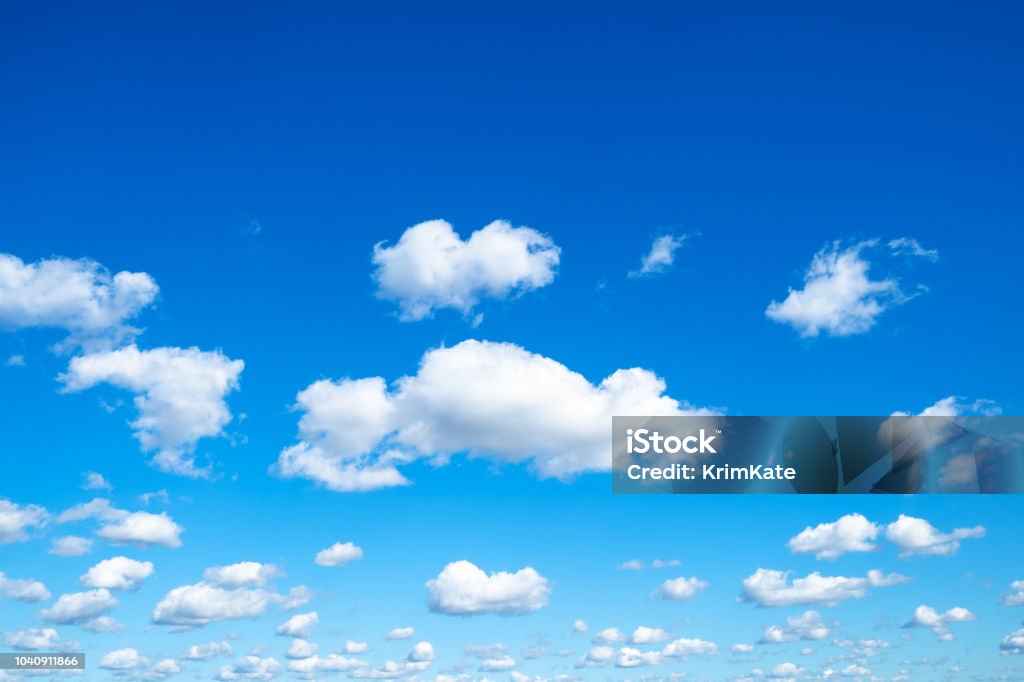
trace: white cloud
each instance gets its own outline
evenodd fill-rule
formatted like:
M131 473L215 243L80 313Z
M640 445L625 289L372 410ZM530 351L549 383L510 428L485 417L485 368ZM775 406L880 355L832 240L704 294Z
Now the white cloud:
M976 616L970 611L961 607L954 607L942 613L937 612L934 608L924 605L917 607L912 618L904 627L911 628L919 627L930 629L942 641L950 641L954 638L948 626L952 623L966 622L976 620Z
M751 653L755 650L754 646L747 644L742 643L738 643L731 646L731 652L735 654L744 654Z
M618 569L621 570L637 571L647 569L647 564L641 560L629 560L618 565Z
M48 514L45 508L35 505L27 505L23 506L6 499L0 499L0 544L22 541L28 538L26 531L33 528L41 528L48 519Z
M596 385L556 361L529 352L514 344L469 340L453 346L429 350L423 357L417 374L400 379L389 389L383 378L315 382L298 394L296 408L304 412L299 424L300 442L282 451L274 471L281 476L309 478L335 491L357 491L409 484L397 467L417 457L430 456L435 464L443 464L451 454L460 453L511 463L530 462L541 476L567 478L583 472L610 469L605 432L611 415L678 414L711 414L710 410L698 409L665 395L665 383L651 372L638 368L619 370Z
M66 642L61 639L57 630L51 628L39 629L25 629L9 633L4 637L4 644L9 647L21 650L33 650L66 651L76 647L78 642Z
M652 651L644 652L638 649L630 647L622 647L619 650L615 663L616 667L623 668L632 668L657 665L661 664L661 654L656 651Z
M784 662L775 666L769 673L769 677L776 678L792 678L803 673L805 669L797 665L790 662Z
M596 644L612 644L624 642L627 640L627 635L617 628L613 627L609 627L600 631L593 637L592 641Z
M74 260L63 258L44 259L34 263L25 263L14 255L0 254L0 328L15 330L36 327L62 328L71 335L70 344L91 346L108 346L130 337L139 331L125 324L154 301L159 290L153 278L145 273L119 272L113 275L97 262L86 259Z
M587 651L577 664L577 667L601 667L606 665L615 657L615 652L613 648L606 646L596 646Z
M345 653L352 654L360 654L368 651L368 644L364 642L359 642L351 640L347 640L343 648Z
M535 611L546 605L551 591L547 580L531 567L527 567L513 573L505 572L494 572L489 575L469 561L462 560L447 564L436 578L427 582L430 610L453 615L473 615L487 613L510 614L523 614Z
M207 660L219 656L226 656L232 654L232 647L230 643L226 641L213 641L202 644L192 645L179 657L185 660Z
M0 572L0 597L12 599L28 603L33 603L49 599L51 595L43 583L38 581L26 579L16 579L8 578L5 573Z
M402 640L411 638L414 635L415 631L413 627L398 627L400 628L395 628L388 632L384 639L391 640Z
M987 399L978 399L971 401L963 396L948 396L937 401L933 404L923 409L917 416L932 417L953 417L965 415L971 415L994 416L1002 414L1002 409L994 401ZM893 413L894 416L909 416L907 412L898 411Z
M879 527L860 514L846 514L834 522L820 524L812 528L808 527L789 541L788 547L795 554L814 553L817 559L833 560L847 552L871 552L877 548L873 541L879 533Z
M482 661L479 669L484 672L499 672L511 670L517 666L518 662L510 656L506 655L498 657L486 659Z
M274 604L286 609L292 608L308 601L307 591L303 588L295 588L286 596L262 587L246 587L226 588L204 581L195 584L183 585L173 589L157 604L152 615L152 621L157 624L170 625L181 628L201 627L214 621L250 618L261 614Z
M24 367L26 364L25 357L20 354L15 354L10 356L3 364L7 367Z
M653 240L650 250L643 256L640 268L629 273L630 277L642 277L661 273L671 268L674 263L676 251L684 244L686 236L664 235Z
M157 451L152 463L163 471L193 477L207 477L210 469L195 467L194 451L199 438L219 436L232 417L224 397L238 386L238 378L244 366L242 360L231 360L220 352L204 352L196 348L159 348L141 351L134 345L116 350L93 353L72 358L66 373L60 376L67 392L81 391L101 383L107 383L136 393L134 401L139 417L131 424L144 451Z
M814 641L826 639L831 631L829 625L823 621L817 612L809 610L798 616L789 617L785 626L769 626L765 628L759 643L766 644L783 643L804 640Z
M59 624L82 623L101 615L117 606L118 601L107 589L102 588L81 592L64 594L60 596L53 606L47 609L43 609L41 613L44 620Z
M910 298L901 291L898 280L890 278L871 280L868 273L871 264L861 255L864 251L877 245L873 239L842 250L838 241L824 248L815 255L804 277L804 288L800 290L790 288L787 296L781 303L773 300L764 312L771 320L793 326L803 337L818 337L823 330L832 336L845 336L863 333L871 329L880 315L893 306L906 302Z
M291 617L277 628L276 633L281 636L297 637L306 639L312 635L313 628L319 623L319 617L316 611L301 614L297 614Z
M232 665L222 666L218 672L216 679L223 681L244 680L272 680L282 669L280 663L272 657L264 658L254 655L242 657Z
M106 499L98 498L86 503L77 505L60 514L57 519L58 524L71 523L91 519L97 519L105 523L96 532L97 536L116 544L128 544L141 547L160 546L173 548L181 546L180 534L184 531L167 513L155 514L144 512L129 512L115 507Z
M677 567L681 565L680 561L676 559L668 560L655 559L651 563L651 568L655 569L673 567Z
M99 667L106 669L123 671L124 670L132 670L144 667L149 664L149 660L138 652L136 649L129 647L109 652L100 658Z
M707 588L708 583L695 577L681 577L664 581L660 587L654 592L652 596L671 601L687 601L692 598L699 592Z
M963 539L984 537L986 530L981 526L954 529L951 533L942 533L926 520L901 514L897 520L886 527L886 538L900 548L900 557L905 558L915 554L926 555L949 556L957 552Z
M290 662L288 667L289 671L314 679L319 679L311 676L318 674L349 671L365 667L367 664L363 661L333 653L323 657L315 655Z
M162 546L172 548L181 546L180 534L184 529L173 521L166 513L154 514L139 511L131 513L103 526L95 532L101 538L116 544L128 544L142 547L155 546Z
M894 254L901 255L910 255L923 258L936 263L939 257L939 252L935 249L925 249L916 238L903 237L889 241L888 245Z
M668 633L664 630L660 628L652 628L644 626L638 626L631 635L630 642L637 645L652 644L657 644L666 641L670 638Z
M271 579L282 575L275 565L249 561L245 561L229 565L211 567L206 569L203 574L203 580L210 585L230 589L244 587L252 587L264 585Z
M108 616L100 616L86 621L81 627L88 631L96 633L114 633L122 631L124 626L113 618Z
M329 567L341 566L350 561L363 558L363 549L350 542L342 543L337 541L335 544L317 553L315 560L316 564Z
M1024 580L1019 580L1011 583L1009 591L1005 592L1001 595L1000 602L1005 605L1010 606L1020 606L1024 605Z
M693 638L682 638L673 641L666 645L662 651L662 655L668 658L688 658L697 656L718 655L718 645L712 642Z
M318 645L301 638L296 638L292 640L286 653L286 657L293 659L304 659L316 655L318 649Z
M1010 633L1001 640L1000 649L1003 655L1020 655L1024 654L1024 629L1019 629Z
M754 573L743 581L743 591L741 599L765 607L800 605L810 605L833 606L847 599L860 599L867 595L869 587L883 587L907 581L906 577L896 574L884 575L877 571L870 571L867 577L821 576L817 571L802 578L796 578L791 581L788 574L782 571L759 568Z
M90 471L83 474L83 480L80 487L84 490L112 490L112 485L99 473Z
M468 316L482 298L501 299L548 285L553 281L559 260L559 249L550 238L528 227L514 227L506 221L495 221L471 234L464 242L448 223L440 219L421 223L407 229L397 243L390 247L381 242L374 246L373 262L375 267L373 275L378 287L377 297L399 303L401 319L411 321L424 319L440 308L453 308Z
M580 634L586 634L589 630L589 626L584 620L580 619L576 619L573 623L573 631Z
M80 584L84 587L129 590L134 590L141 586L142 581L153 573L154 567L151 562L142 562L122 556L118 556L101 561L89 569L80 579Z

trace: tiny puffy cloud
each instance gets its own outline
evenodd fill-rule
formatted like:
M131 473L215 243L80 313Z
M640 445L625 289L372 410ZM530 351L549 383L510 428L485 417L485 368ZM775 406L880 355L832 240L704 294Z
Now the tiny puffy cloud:
M985 537L986 530L982 525L971 528L958 528L949 533L942 533L926 520L901 514L897 520L886 527L886 538L900 549L900 558L907 558L914 555L951 556L960 549L960 540Z
M142 581L154 573L154 565L150 562L142 562L122 556L118 556L101 561L92 567L80 579L80 583L83 587L102 588L117 590L134 590L141 586Z
M454 615L475 615L489 613L508 615L523 614L536 611L547 604L551 591L547 580L530 566L513 573L505 572L494 572L489 575L469 561L462 560L448 564L436 578L428 581L426 585L429 595L428 603L432 611Z
M661 663L661 654L656 651L649 651L645 652L635 648L629 647L621 647L615 661L615 666L621 668L633 668L657 665Z
M51 595L43 583L35 580L27 579L13 579L0 571L0 597L11 599L27 603L34 603L47 600Z
M131 426L144 451L155 452L152 462L158 469L170 473L196 478L209 476L211 470L196 466L194 456L195 445L201 438L219 436L232 417L225 400L228 393L236 389L244 364L241 360L232 360L218 351L205 352L198 349L169 347L141 350L134 345L114 350L91 353L72 358L67 370L61 377L64 392L77 392L105 383L133 392L138 416Z
M627 635L617 628L611 627L600 631L593 637L592 641L596 644L614 644L624 642L627 640Z
M660 628L652 628L644 626L638 626L631 635L630 642L637 645L652 644L658 644L670 639L669 634L664 630Z
M589 632L589 627L587 623L581 619L576 619L573 623L573 631L580 634L585 634Z
M958 607L951 608L944 612L939 612L933 608L926 605L922 605L917 607L912 618L904 627L909 628L926 628L931 630L940 641L952 641L954 637L949 627L953 623L958 623L976 620L976 616L966 608Z
M813 553L817 559L833 560L848 552L872 552L878 547L873 542L880 532L879 527L860 514L847 514L832 523L823 523L813 527L808 527L789 541L788 547L795 554L806 554Z
M718 655L718 647L715 643L695 638L681 638L668 643L662 650L662 656L669 658L681 658L685 659L693 657Z
M223 641L213 641L207 643L192 645L179 657L184 660L208 660L220 656L226 656L232 654L232 647L229 642Z
M275 565L249 561L245 561L234 564L207 568L203 574L203 578L206 583L219 587L231 589L243 587L252 587L264 585L271 579L282 575Z
M645 277L663 273L670 270L675 261L675 253L683 244L688 236L664 235L654 239L649 250L642 258L640 268L629 273L631 278Z
M66 557L74 557L83 555L88 553L92 550L93 544L93 540L79 536L69 535L53 539L49 553L57 556Z
M276 633L281 636L286 636L300 638L307 638L311 636L313 629L319 622L319 617L316 611L301 614L297 614L291 617L277 628Z
M1000 650L1003 655L1020 655L1024 654L1024 629L1018 629L1005 636L1001 641L1000 646Z
M730 651L734 654L740 655L741 654L747 654L752 653L755 649L753 645L742 643L738 643L731 646Z
M116 633L122 631L124 626L113 618L108 616L101 616L90 619L80 626L85 630L96 633Z
M506 221L495 221L473 233L464 242L447 221L434 220L417 224L407 229L396 244L389 246L382 242L375 245L373 255L374 277L379 298L398 303L402 321L416 321L431 316L437 309L452 308L468 317L481 298L503 299L548 285L553 281L561 252L549 237L529 227L514 227Z
M292 640L286 653L286 657L292 659L299 659L311 657L317 653L318 649L318 645L301 638L297 638Z
M103 525L96 531L96 535L114 544L126 544L141 547L161 546L173 548L182 546L180 535L185 530L166 513L154 514L147 512L131 512L114 507L108 499L96 498L87 503L76 505L57 516L57 523L61 524L78 522L91 519L99 520Z
M80 487L84 490L112 490L112 485L99 473L90 471L83 474L83 480Z
M23 506L6 499L0 499L0 544L15 542L26 540L28 536L27 531L34 528L41 528L48 519L48 512L42 507L34 505L27 505Z
M341 566L350 561L363 558L363 549L350 542L336 542L331 546L322 550L315 555L315 563L321 566L330 567Z
M411 638L415 633L415 629L412 627L399 627L393 629L386 634L385 639L390 640L402 640Z
M289 671L309 679L318 679L312 675L350 671L354 671L367 666L366 662L333 653L323 657L316 655L291 661L288 666ZM255 679L271 679L272 675L257 678Z
M79 624L106 613L118 605L118 600L112 595L108 589L101 588L92 590L61 595L52 607L42 610L41 614L44 620L58 624Z
M73 646L77 646L76 642L66 643L61 640L57 630L52 628L36 629L32 628L8 633L4 639L4 644L9 647L20 650L48 650L53 651L68 650Z
M653 593L654 597L670 601L687 601L693 598L697 594L708 587L708 583L695 577L678 577L680 578L671 579L664 581L660 587Z
M1001 596L1000 600L1003 605L1010 606L1020 606L1024 605L1024 580L1019 580L1011 583L1009 591L1004 592Z
M499 657L484 659L481 663L479 669L484 672L499 672L508 671L516 667L518 663L515 659L508 655L504 655Z
M230 665L222 666L217 673L216 679L222 681L247 680L272 680L282 669L281 664L273 657L263 658L257 655L250 655L242 658Z
M823 621L819 613L809 610L798 616L793 616L788 618L785 626L772 625L765 628L759 643L766 644L784 643L805 640L815 641L822 640L828 637L830 632L830 626Z
M345 653L352 654L361 654L367 652L369 648L367 643L363 642L359 642L351 640L347 640L343 648Z

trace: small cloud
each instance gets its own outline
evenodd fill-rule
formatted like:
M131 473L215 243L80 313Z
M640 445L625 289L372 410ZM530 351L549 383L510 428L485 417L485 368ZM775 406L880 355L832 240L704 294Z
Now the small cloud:
M888 246L895 255L908 255L923 258L932 262L938 261L939 257L939 252L935 249L924 249L918 240L913 238L903 237L888 242Z
M363 558L363 549L350 542L343 543L337 542L331 546L318 552L315 557L315 563L321 566L330 567L341 566L350 561Z
M10 356L4 363L4 366L11 367L22 367L26 364L24 356L19 354L15 354Z
M80 487L84 490L112 490L113 486L106 480L102 474L90 471L83 474L83 479Z
M257 236L261 234L263 230L263 225L257 219L250 219L246 225L239 230L239 234L243 236Z
M949 628L950 623L966 622L976 620L976 616L966 608L954 607L942 613L937 612L934 608L925 605L921 605L916 609L912 618L904 627L909 629L918 627L930 629L942 641L952 641L954 638Z
M635 278L649 276L665 272L671 268L675 261L675 253L683 244L688 236L663 235L654 240L648 253L643 256L640 268L628 273L628 277Z

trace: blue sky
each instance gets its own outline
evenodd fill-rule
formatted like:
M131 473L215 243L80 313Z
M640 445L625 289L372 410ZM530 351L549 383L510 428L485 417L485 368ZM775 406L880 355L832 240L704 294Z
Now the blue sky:
M247 5L14 9L1 24L0 119L0 422L5 470L0 491L0 569L9 581L41 581L48 596L11 582L0 605L0 639L52 628L91 656L86 679L258 679L237 662L257 655L267 678L294 679L289 637L274 633L288 617L315 612L320 659L351 641L368 644L342 672L313 674L314 679L380 674L425 680L482 679L732 679L753 673L812 680L849 667L849 679L1021 678L1017 607L1021 501L1008 497L612 497L604 445L612 411L717 409L732 414L1020 413L1021 168L1020 9L1008 3L788 4L719 3ZM759 569L863 580L872 568L914 579L845 599L763 607L743 585ZM202 585L263 608L182 631L155 613L177 587ZM120 633L97 633L53 615L59 597L108 589ZM787 546L803 530L856 514L868 525L821 528L833 544L856 535L865 546L829 561ZM91 588L79 578L97 563L119 556L153 565L138 589ZM827 637L757 645L765 628L817 611ZM242 587L204 577L206 569L245 562L274 565ZM602 629L662 628L667 641L595 643ZM943 626L904 628L920 605L972 614ZM440 580L447 566L465 559L484 572L483 602L467 593L468 573ZM363 555L334 567L314 563L320 550L351 541ZM665 647L681 640L715 643L718 655L667 656ZM679 577L704 585L686 599L661 599L658 588ZM52 555L53 540L70 535L92 542L81 556ZM214 641L231 646L208 660L181 660L189 646ZM467 647L498 644L490 660L515 659L512 669L490 670ZM83 522L60 516L94 498L110 501ZM653 655L644 667L617 667L623 648ZM891 528L901 515L928 522L906 536ZM657 559L679 565L628 571L623 562ZM111 487L82 488L85 472L98 472ZM309 589L306 604L286 603L297 586ZM384 638L399 627L415 628L411 639Z

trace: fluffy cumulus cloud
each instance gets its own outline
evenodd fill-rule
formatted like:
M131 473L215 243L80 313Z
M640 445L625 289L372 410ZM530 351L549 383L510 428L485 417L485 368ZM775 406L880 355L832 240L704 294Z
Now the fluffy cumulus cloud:
M640 645L657 644L669 640L669 634L664 630L660 628L652 628L644 626L640 626L635 629L630 638L632 644Z
M268 580L278 575L277 569L270 565L253 562L242 562L238 564L210 568L205 572L203 581L174 588L157 604L152 615L152 620L155 624L168 625L181 629L201 627L211 622L249 618L264 614L272 605L287 609L295 608L309 602L310 597L308 589L301 586L293 588L286 596L263 584Z
M27 263L12 255L0 253L0 329L16 330L37 327L61 328L70 334L69 344L92 346L108 346L138 333L126 323L154 301L160 289L149 274L123 271L113 275L97 262L86 259L53 258Z
M74 523L92 519L100 521L102 525L96 531L96 536L115 544L125 544L141 547L160 546L173 548L182 546L180 535L185 530L166 513L132 512L114 507L107 499L97 498L89 502L77 505L60 514L56 520L59 524ZM65 550L73 551L82 544L79 537L69 542ZM91 543L85 549L91 548Z
M940 399L933 404L920 411L916 416L933 417L953 417L967 415L996 416L1002 414L1002 408L991 400L982 398L971 400L965 397L952 395ZM910 413L902 411L895 411L892 416L910 416Z
M976 620L976 616L966 608L958 607L951 608L943 612L939 612L933 608L925 605L917 607L911 619L904 627L911 628L928 628L942 641L950 641L954 638L949 626L953 623L961 623Z
M77 642L67 642L62 640L57 630L50 628L37 629L33 628L11 632L6 634L3 641L6 646L16 649L34 651L38 650L59 651L68 651L78 646Z
M102 656L98 664L100 668L115 671L117 678L126 679L151 680L156 681L163 680L182 671L178 663L172 659L165 659L154 662L134 648L129 647L112 651Z
M437 577L427 582L430 610L453 615L474 615L487 613L506 614L523 614L536 611L547 604L551 590L547 579L530 566L515 572L496 572L488 574L471 562L463 560L448 564Z
M660 587L654 592L652 596L671 601L688 601L701 591L707 588L708 583L695 577L678 577L680 578L671 579L664 581Z
M503 462L529 462L542 477L570 477L581 472L609 470L610 465L605 434L611 415L678 414L711 414L711 410L699 409L665 395L665 382L649 371L637 368L618 370L597 385L552 359L529 352L514 344L469 340L456 345L432 350L424 354L417 374L399 379L390 388L382 378L316 382L298 394L296 408L303 413L299 425L300 442L282 451L274 471L280 476L308 478L336 491L356 491L409 484L397 466L418 457L430 456L437 465L456 452Z
M667 658L688 658L700 656L718 655L718 645L712 642L694 638L680 638L669 643L662 649L662 655Z
M141 586L142 581L153 574L154 568L153 563L138 561L122 556L118 556L101 561L89 569L80 579L80 583L83 587L102 588L117 590L134 590Z
M350 542L337 542L331 546L322 550L315 555L315 563L321 566L330 567L340 566L350 561L363 558L363 549Z
M281 636L285 636L305 639L311 636L314 628L319 622L319 616L316 611L301 614L297 614L291 617L277 628L276 633Z
M385 639L390 640L402 640L411 638L415 633L414 627L399 627L391 630L386 634Z
M250 655L242 658L230 665L221 666L215 679L223 681L246 680L272 680L284 669L274 657L263 658L257 655Z
M301 638L294 638L291 643L286 653L286 657L293 659L304 659L315 655L319 649L318 645Z
M847 599L859 599L867 596L870 587L885 587L908 581L907 577L897 574L883 574L879 571L869 571L866 577L824 576L815 571L805 577L790 579L789 575L782 571L759 568L756 572L744 580L741 599L765 607L804 605L834 606Z
M317 655L313 655L296 660L292 660L288 666L288 670L306 679L321 679L320 676L332 673L350 671L368 666L365 661L333 653L322 657Z
M399 304L401 320L414 321L430 316L437 309L452 308L468 316L482 298L501 299L548 285L553 281L561 252L549 237L529 227L514 227L506 221L496 221L473 233L464 241L448 223L441 219L421 223L407 229L396 244L389 246L382 242L374 246L373 263L378 297Z
M596 633L592 640L596 644L614 644L624 642L627 640L627 635L617 628L613 627L608 627Z
M878 547L873 542L878 535L880 528L861 514L854 513L846 515L831 523L823 523L813 527L808 527L789 541L788 547L795 554L806 554L813 553L819 559L833 560L848 552L872 552Z
M773 625L765 627L759 643L766 644L785 643L803 640L814 641L822 640L829 636L830 627L816 611L807 611L800 615L788 617L785 626Z
M231 654L233 650L229 642L223 641L213 641L207 643L192 645L179 657L185 660L208 660L220 656L226 656Z
M0 544L22 541L28 538L28 531L41 528L46 522L48 518L48 514L45 508L35 505L20 505L7 499L0 499Z
M50 593L42 582L29 579L16 579L8 577L5 573L0 572L0 598L12 599L27 603L32 603L44 601L50 598Z
M676 252L686 240L686 236L664 235L654 239L649 251L643 257L639 268L629 273L630 277L643 277L662 273L670 269L674 265Z
M228 565L211 567L206 569L203 574L203 578L206 583L219 587L231 589L235 588L260 586L266 584L270 579L280 576L281 572L275 565L249 561L246 561Z
M58 599L50 608L42 610L41 614L44 620L58 624L80 624L102 615L118 605L118 600L112 595L108 589L102 588L82 592L63 594Z
M1024 655L1024 628L1013 631L1002 639L1000 645L1000 650L1003 655Z
M845 248L837 241L816 253L804 277L804 288L798 289L790 288L787 297L781 302L773 300L766 309L765 314L774 321L791 325L804 337L818 337L823 331L831 336L847 336L866 332L874 326L878 317L893 306L904 303L912 297L903 292L897 279L890 277L872 279L869 273L871 265L864 254L878 246L877 240L870 240Z
M90 471L83 474L83 479L80 487L84 490L112 490L112 485L99 473Z
M104 382L136 393L134 403L139 415L131 424L143 449L155 452L153 463L163 471L193 477L208 476L209 469L195 466L194 451L199 438L219 436L232 417L224 398L238 386L238 378L244 366L242 360L231 360L219 351L208 352L193 348L168 347L142 350L133 345L119 349L92 353L72 358L67 371L61 377L66 392L77 392Z
M1002 594L1000 600L1002 604L1009 606L1020 606L1024 605L1024 580L1019 580L1011 583L1010 589Z
M900 549L901 558L917 555L949 556L956 553L960 547L960 540L983 537L987 530L982 526L955 529L947 534L941 532L924 519L901 514L897 520L886 527L885 537Z

